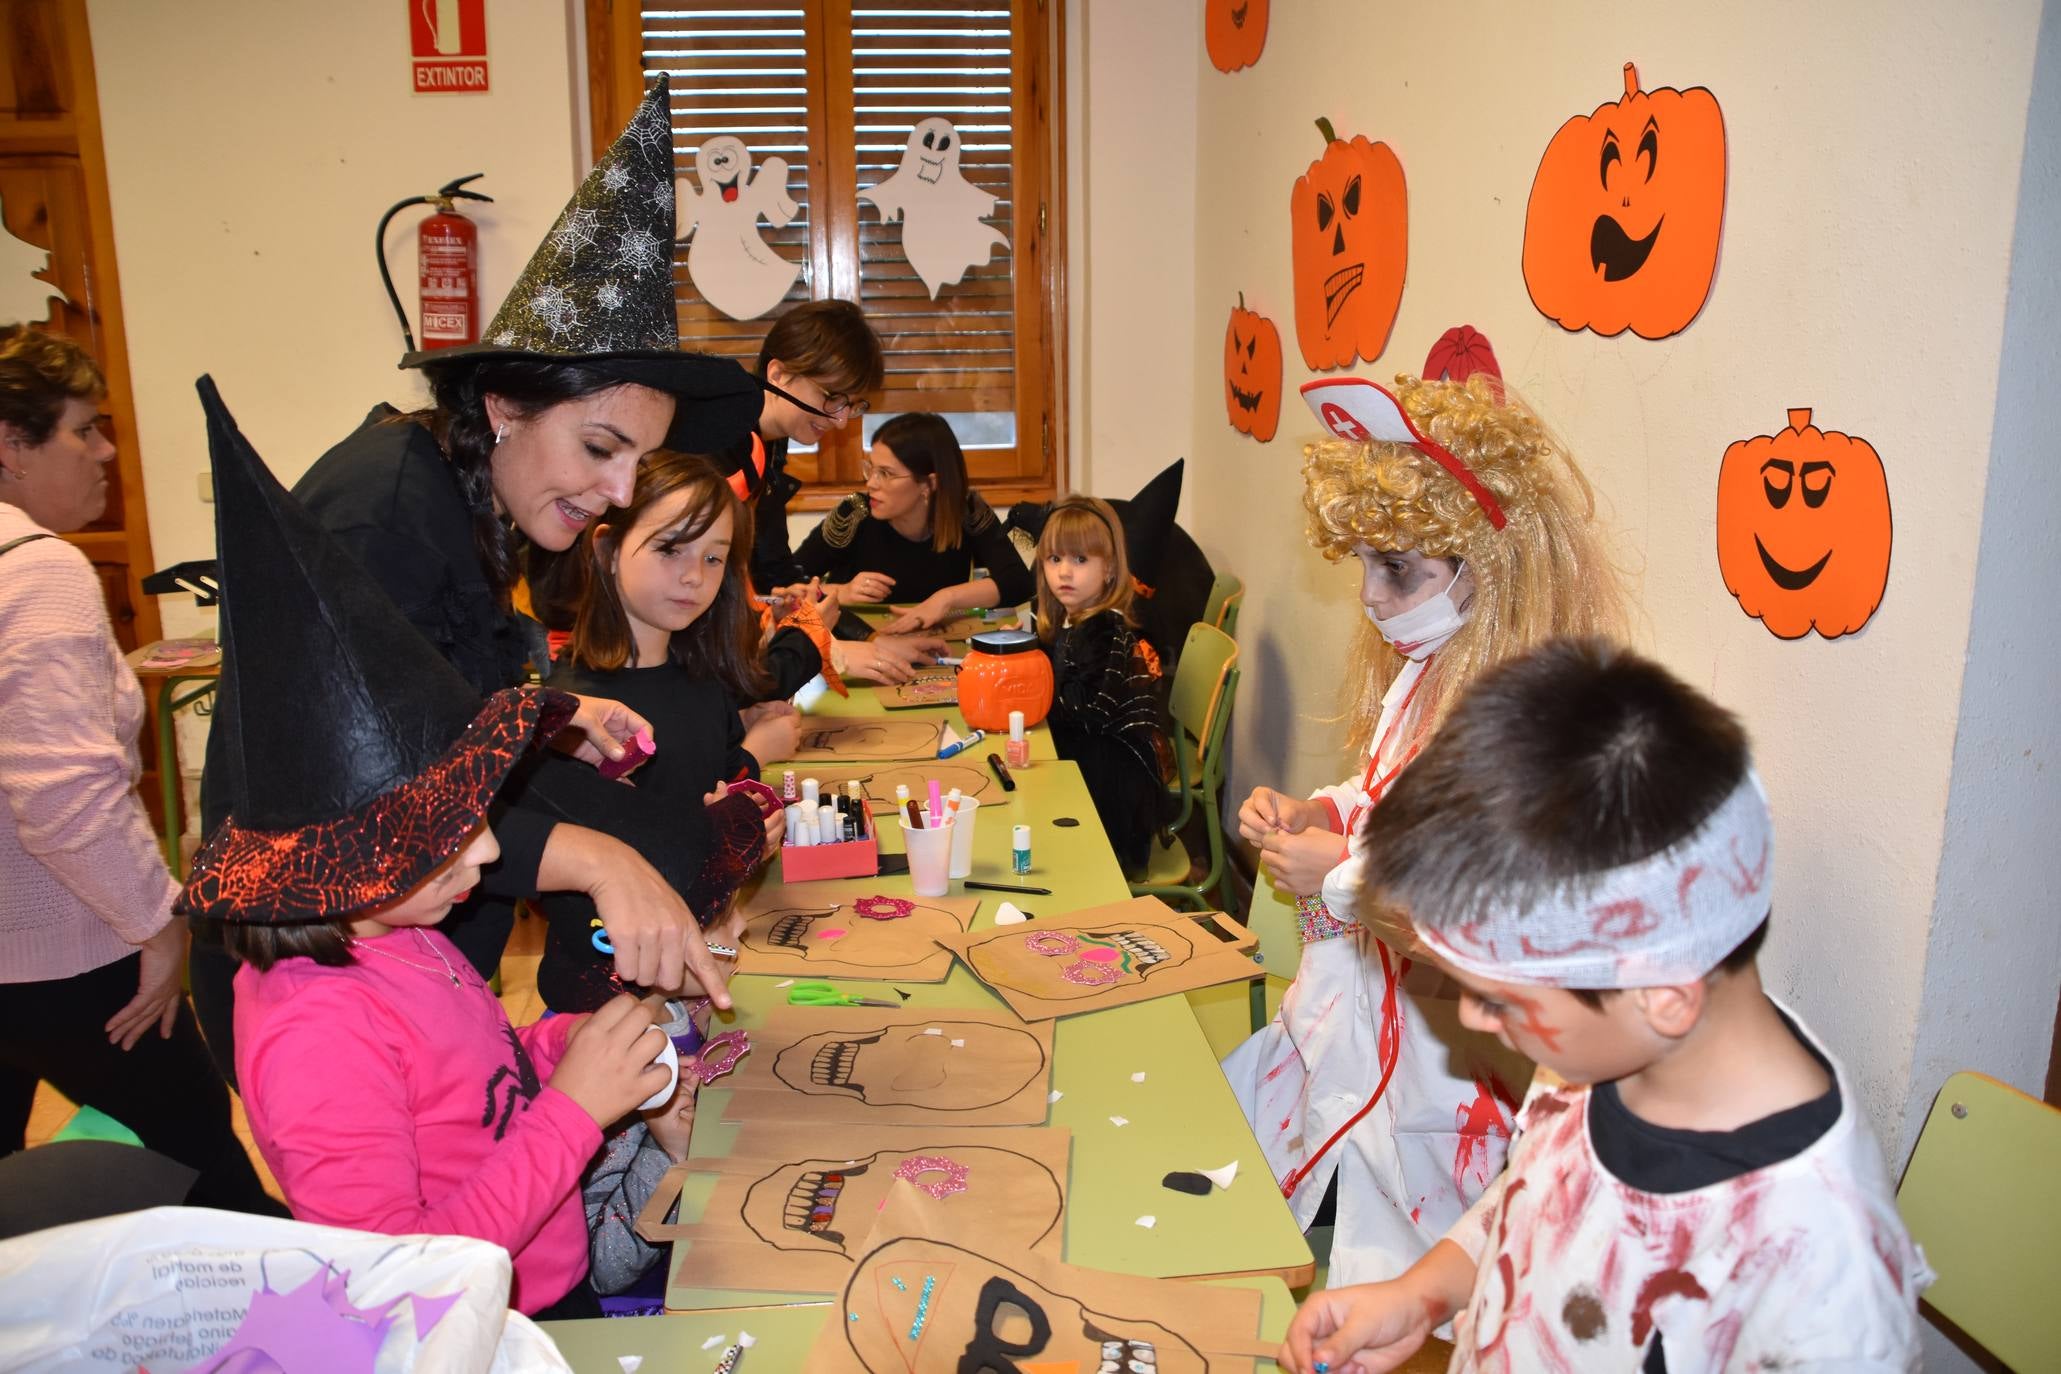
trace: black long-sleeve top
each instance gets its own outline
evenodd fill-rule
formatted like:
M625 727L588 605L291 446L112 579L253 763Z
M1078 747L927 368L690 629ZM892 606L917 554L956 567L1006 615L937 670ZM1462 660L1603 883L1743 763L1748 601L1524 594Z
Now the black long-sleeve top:
M1021 605L1035 595L1034 579L993 510L978 493L968 493L961 543L945 551L935 550L928 538L913 541L896 532L891 524L868 514L866 493L861 492L845 498L806 538L794 558L803 575L843 584L860 572L884 573L894 579L893 602L916 604L944 588L968 582L975 567L984 567L999 589L997 606Z

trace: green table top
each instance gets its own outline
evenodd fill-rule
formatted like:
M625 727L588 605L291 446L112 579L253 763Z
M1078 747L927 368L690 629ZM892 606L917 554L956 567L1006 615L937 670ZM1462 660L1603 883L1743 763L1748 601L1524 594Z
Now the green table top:
M948 722L963 738L973 730L956 706L899 708L891 711L880 701L877 687L854 682L847 698L825 691L803 708L803 715L812 719L869 718L886 717L899 720ZM1006 752L1007 732L991 732L986 739L952 760L982 770L989 751L1001 756ZM1041 723L1027 732L1033 762L1057 758L1049 729ZM809 764L777 762L762 766L762 774L777 783L780 770L790 766L803 771Z
M547 1322L540 1324L578 1374L622 1374L621 1356L643 1356L643 1370L672 1374L696 1374L713 1368L724 1347L720 1342L704 1350L702 1344L717 1336L733 1341L740 1332L750 1332L758 1342L739 1363L739 1374L782 1374L801 1369L821 1327L832 1310L826 1302L814 1305L744 1310L716 1310L651 1317ZM1275 1276L1256 1276L1224 1281L1225 1285L1257 1289L1262 1295L1261 1338L1280 1340L1296 1307L1286 1286Z
M1294 1284L1307 1283L1314 1261L1275 1185L1259 1149L1185 998L1176 996L1058 1021L1053 1086L1061 1095L1047 1121L1073 1132L1064 1258L1080 1266L1164 1277L1275 1274ZM1016 792L991 794L977 812L972 878L1050 887L1051 897L968 892L982 899L974 928L990 928L996 904L1008 899L1033 916L1061 914L1127 898L1128 890L1075 764L1053 760L1019 772ZM669 1309L702 1309L821 1300L817 1297L697 1287L690 1242L676 1242L666 1302ZM955 964L946 983L908 986L910 1006L1003 1006L962 964ZM787 996L770 976L741 976L733 984L737 1025L755 1026ZM731 1145L736 1127L718 1124L729 1094L718 1086L705 1090L694 1141L694 1156L719 1155ZM1217 1168L1236 1160L1241 1168L1232 1187L1201 1198L1166 1190L1159 1181L1169 1171ZM681 1220L694 1221L714 1189L715 1174L693 1174L681 1195ZM1010 869L1010 829L1019 822L1032 826L1033 871L1020 877ZM889 983L841 980L853 993L897 999ZM908 878L881 878L886 893L909 893ZM900 844L898 830L882 829L890 850ZM1060 816L1080 820L1072 829L1051 824ZM1150 1229L1135 1224L1142 1214L1158 1218Z

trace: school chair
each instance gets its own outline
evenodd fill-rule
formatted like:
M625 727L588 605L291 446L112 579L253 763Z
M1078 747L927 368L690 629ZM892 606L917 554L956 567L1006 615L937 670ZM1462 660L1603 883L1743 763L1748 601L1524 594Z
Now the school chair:
M1132 895L1156 895L1195 911L1215 910L1208 894L1223 880L1226 866L1220 795L1224 771L1224 748L1240 673L1238 647L1227 633L1200 621L1190 627L1173 681L1170 706L1179 810L1153 847L1143 878L1129 884ZM1179 833L1200 805L1208 842L1208 867L1200 881L1191 881L1193 864Z
M1220 629L1235 639L1237 622L1242 605L1244 589L1241 579L1227 573L1219 573L1215 577L1203 614L1203 621Z
M1253 1034L1259 1032L1271 1021L1298 967L1302 945L1296 927L1294 898L1278 892L1263 868L1256 877L1244 920L1259 941L1253 958L1267 970L1263 978L1194 990L1186 994L1191 1008L1215 1056L1221 1061Z
M1928 1116L1898 1192L1898 1209L1939 1278L1924 1296L1931 1306L2013 1370L2050 1367L2061 1346L2061 1306L2053 1298L2061 1289L2061 1173L2053 1166L2061 1156L2061 1112L1986 1075L1963 1071L1947 1079Z

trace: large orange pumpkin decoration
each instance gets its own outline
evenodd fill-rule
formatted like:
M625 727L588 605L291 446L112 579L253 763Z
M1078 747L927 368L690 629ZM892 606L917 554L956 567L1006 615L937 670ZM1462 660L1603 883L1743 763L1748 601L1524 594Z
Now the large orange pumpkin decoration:
M1725 583L1747 615L1760 620L1777 638L1796 639L1813 630L1829 640L1858 630L1873 616L1885 590L1891 553L1892 523L1885 471L1879 455L1865 440L1811 426L1809 408L1788 411L1789 427L1778 434L1731 443L1724 455L1718 481L1716 528L1719 567Z
M1261 442L1271 441L1277 430L1281 401L1283 362L1280 338L1275 323L1245 308L1242 291L1231 313L1225 339L1224 377L1227 412L1232 428Z
M1714 277L1721 233L1726 181L1725 129L1718 102L1708 89L1640 91L1635 67L1624 65L1624 99L1568 120L1552 138L1539 166L1528 204L1522 253L1523 277L1536 308L1571 332L1586 328L1610 337L1629 329L1645 339L1665 338L1685 328L1701 310Z
M1324 152L1293 185L1291 196L1291 238L1296 331L1305 364L1314 371L1351 366L1357 358L1376 360L1384 349L1399 306L1407 265L1407 196L1402 164L1388 145L1357 136L1350 143L1337 139L1328 120L1319 118L1316 125L1326 141Z
M1229 73L1255 64L1264 48L1269 18L1269 0L1205 0L1205 38L1208 55L1214 67L1223 72Z

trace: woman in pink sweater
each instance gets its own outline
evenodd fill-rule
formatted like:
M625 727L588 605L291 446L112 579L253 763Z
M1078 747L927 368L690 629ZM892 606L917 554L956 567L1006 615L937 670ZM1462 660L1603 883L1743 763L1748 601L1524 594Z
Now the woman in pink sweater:
M486 817L503 783L534 741L551 739L571 721L578 700L557 692L509 687L485 700L416 631L364 569L271 477L203 379L215 476L225 645L220 711L234 713L240 749L230 759L238 803L205 840L175 910L214 927L242 966L235 975L235 1063L256 1140L298 1219L393 1234L465 1234L499 1244L513 1256L512 1304L529 1314L599 1314L585 1280L589 1250L579 1180L608 1123L672 1096L671 1043L639 1000L625 993L594 1012L515 1029L479 972L435 926L501 854Z
M176 889L134 788L139 771L136 740L145 712L142 693L114 638L97 577L85 554L54 535L82 528L104 512L114 449L97 426L104 382L92 358L71 340L17 327L0 334L0 701L7 705L0 741L0 1025L0 1156L20 1149L39 1080L129 1125L153 1149L198 1170L189 1203L278 1214L232 1130L227 1091L208 1056L180 987L187 931L169 916Z

